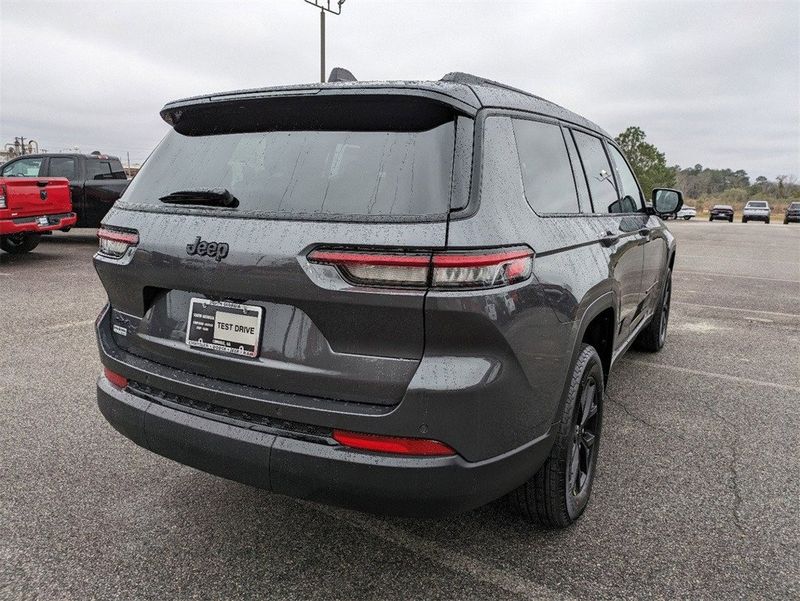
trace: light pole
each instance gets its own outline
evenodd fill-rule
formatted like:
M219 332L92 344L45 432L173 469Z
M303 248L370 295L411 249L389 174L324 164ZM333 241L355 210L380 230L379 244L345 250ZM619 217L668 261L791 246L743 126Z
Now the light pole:
M325 16L327 12L337 15L341 14L341 8L346 0L305 0L305 2L314 6L320 8L320 82L324 83L326 81L325 68Z

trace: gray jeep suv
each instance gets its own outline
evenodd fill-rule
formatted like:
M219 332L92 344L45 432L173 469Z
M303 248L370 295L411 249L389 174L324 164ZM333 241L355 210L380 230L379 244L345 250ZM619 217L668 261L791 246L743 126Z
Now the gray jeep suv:
M211 473L287 495L381 513L431 515L468 510L505 495L527 519L553 526L566 526L579 517L589 500L598 453L605 385L614 362L634 343L655 352L665 343L676 242L659 217L680 210L680 192L656 189L649 204L622 153L607 133L588 120L531 94L466 74L455 73L433 82L347 82L252 90L197 97L166 104L160 115L172 128L104 220L95 265L109 298L96 324L103 374L96 385L100 411L117 430L150 451Z

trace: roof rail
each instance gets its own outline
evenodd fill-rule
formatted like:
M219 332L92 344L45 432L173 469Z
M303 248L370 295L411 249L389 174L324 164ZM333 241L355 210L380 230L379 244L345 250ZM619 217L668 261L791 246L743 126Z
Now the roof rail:
M492 80L467 73L461 72L451 72L443 76L440 81L459 83L467 85L489 85L518 93L554 104L556 104L541 97L521 89L517 88Z

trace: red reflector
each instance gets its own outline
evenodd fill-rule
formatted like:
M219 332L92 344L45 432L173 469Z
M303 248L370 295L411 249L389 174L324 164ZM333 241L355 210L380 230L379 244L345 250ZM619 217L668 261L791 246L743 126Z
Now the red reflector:
M456 454L453 449L441 442L427 439L395 437L358 433L338 430L334 430L333 435L334 440L345 446L358 449L379 452L405 455L428 456L451 456Z
M104 368L104 374L106 378L113 385L118 388L123 389L128 386L128 379L123 376L112 371L105 367Z

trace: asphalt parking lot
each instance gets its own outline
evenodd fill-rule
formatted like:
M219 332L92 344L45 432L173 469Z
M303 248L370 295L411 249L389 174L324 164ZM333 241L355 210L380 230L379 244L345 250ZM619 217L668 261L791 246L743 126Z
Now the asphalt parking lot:
M582 521L566 531L538 530L516 519L500 502L465 515L430 521L380 518L294 500L217 478L167 460L139 448L112 429L96 409L94 385L100 370L92 326L105 298L90 261L96 246L92 231L55 235L25 257L0 254L0 589L1 599L184 599L284 598L288 599L795 598L800 594L800 341L800 226L688 222L669 224L679 241L668 344L659 355L630 352L611 375L599 469L592 502Z

